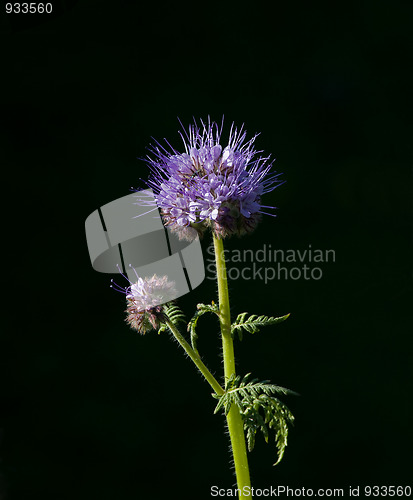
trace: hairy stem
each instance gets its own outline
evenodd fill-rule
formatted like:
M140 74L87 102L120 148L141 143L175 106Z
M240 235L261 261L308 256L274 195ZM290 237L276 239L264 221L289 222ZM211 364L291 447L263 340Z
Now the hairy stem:
M231 334L231 326L229 298L226 267L224 252L223 241L214 235L214 243L219 302L220 323L222 339L225 378L226 382L236 372L233 342ZM250 478L243 424L241 415L237 406L233 404L227 416L227 421L236 473L238 487L240 491L239 499L250 497L249 495L244 495L243 488L250 485Z
M175 325L168 319L166 319L165 323L179 343L184 349L204 377L211 386L214 391L218 396L224 394L224 390L202 361L198 352L194 350L179 331Z

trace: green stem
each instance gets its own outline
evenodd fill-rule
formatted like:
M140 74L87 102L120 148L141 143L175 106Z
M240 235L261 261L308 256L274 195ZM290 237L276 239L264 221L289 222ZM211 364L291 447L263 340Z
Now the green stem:
M168 327L179 343L184 349L188 355L211 386L217 395L221 395L224 394L224 390L202 361L199 355L189 344L176 327L168 318L165 322Z
M218 289L219 300L220 322L222 339L225 381L227 382L231 375L236 373L233 341L231 333L231 328L230 309L227 277L223 241L214 235L213 237L214 243ZM244 495L243 489L245 486L250 487L250 479L243 424L241 415L237 406L233 404L227 416L227 421L230 437L238 487L240 491L239 498L251 498L248 494Z

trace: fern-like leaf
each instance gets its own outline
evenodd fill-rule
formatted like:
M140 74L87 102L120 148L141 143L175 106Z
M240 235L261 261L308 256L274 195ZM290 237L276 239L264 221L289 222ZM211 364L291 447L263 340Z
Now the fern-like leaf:
M231 326L231 334L233 338L237 331L240 341L243 337L243 330L244 330L252 334L258 332L262 326L266 326L273 325L284 321L291 315L289 314L279 317L274 317L251 315L247 318L248 313L245 312L238 315L236 319Z
M228 381L225 392L222 396L214 396L219 399L215 411L216 414L222 407L227 415L233 403L239 408L243 420L249 452L254 448L256 434L259 429L262 433L265 440L268 444L270 430L274 431L278 458L277 462L273 465L279 464L283 456L287 445L288 431L288 425L292 425L294 421L294 417L286 405L277 399L274 394L298 394L293 391L280 386L256 379L249 380L250 374L246 374L242 379L240 376L232 376Z
M198 336L196 330L197 324L199 317L208 312L214 313L219 315L219 309L218 305L213 302L210 304L203 304L201 303L197 305L197 310L194 315L188 323L187 330L190 334L192 347L198 354L197 347L197 342Z
M163 306L163 310L164 312L167 316L170 321L175 325L177 325L182 322L186 322L184 314L178 306L174 303L173 302L169 302Z

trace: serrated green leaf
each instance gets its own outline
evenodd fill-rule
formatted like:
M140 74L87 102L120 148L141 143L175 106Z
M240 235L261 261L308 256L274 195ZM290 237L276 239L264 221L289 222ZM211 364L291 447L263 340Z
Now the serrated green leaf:
M292 425L294 421L294 417L286 405L277 399L273 394L298 394L290 390L265 381L260 382L256 379L250 379L250 373L242 377L232 375L227 382L225 393L221 396L215 409L216 414L222 407L227 415L233 403L236 404L240 410L243 421L249 452L254 448L256 434L258 430L263 434L264 440L268 443L270 429L275 435L275 441L278 459L276 463L279 463L283 456L287 445L288 429L288 424Z
M185 322L185 316L184 314L178 306L174 303L170 302L170 303L164 305L163 308L164 312L168 317L169 320L175 325L176 325L182 322Z
M247 318L248 313L245 312L238 315L236 319L231 326L231 334L233 338L237 332L240 340L244 337L242 335L243 329L249 333L253 334L257 332L264 326L268 326L276 324L284 321L291 315L289 314L279 317L273 317L252 315Z
M225 394L221 396L218 396L219 400L214 411L214 414L218 413L221 408L226 404L226 394Z

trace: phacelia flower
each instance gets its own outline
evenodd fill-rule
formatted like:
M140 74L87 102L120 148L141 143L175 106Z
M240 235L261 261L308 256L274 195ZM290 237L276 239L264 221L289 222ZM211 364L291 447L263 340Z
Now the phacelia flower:
M123 288L115 284L111 286L126 295L127 305L126 314L127 312L126 323L133 329L143 334L153 329L158 330L165 318L163 311L163 305L175 299L178 294L175 288L175 283L168 280L168 276L159 277L155 275L150 278L142 278L137 276L137 281L133 284L123 275L131 284L127 287Z
M209 226L218 237L244 234L254 230L265 208L276 208L262 205L261 197L283 183L278 178L280 174L270 173L272 162L270 156L264 157L253 147L257 134L247 141L243 125L239 130L232 124L227 145L223 147L221 143L222 126L208 120L207 125L202 122L202 127L198 127L197 123L190 125L188 131L179 132L184 144L184 152L177 151L166 141L166 147L157 142L150 148L151 155L145 159L152 171L146 184L154 192L156 205L160 210L164 223L182 238L193 239L194 231L188 231L188 227L194 227L201 235Z

